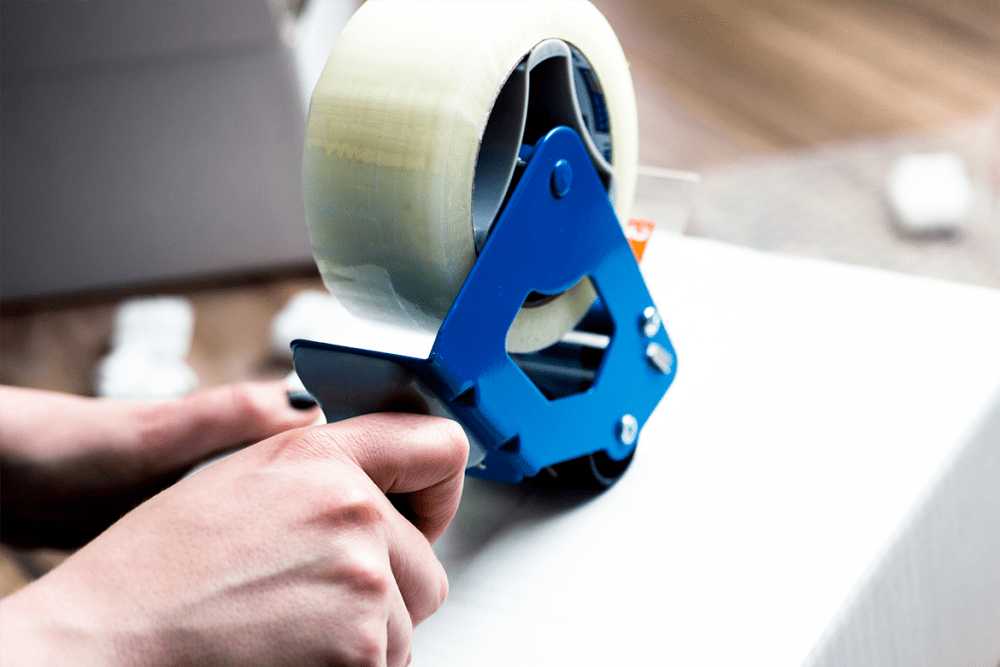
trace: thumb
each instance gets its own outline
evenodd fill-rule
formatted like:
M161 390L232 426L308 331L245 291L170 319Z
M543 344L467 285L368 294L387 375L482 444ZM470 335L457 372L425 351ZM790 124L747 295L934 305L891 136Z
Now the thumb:
M193 462L215 453L261 440L290 429L308 425L316 421L322 413L314 401L290 394L287 385L282 381L271 382L243 382L206 389L180 399L143 406L140 418L142 425L140 446L147 451L167 459L176 464Z
M364 471L383 493L404 495L408 517L432 544L442 534L456 512L462 492L469 447L465 432L455 421L424 415L381 413L361 416L313 431L313 440L325 442L325 446L336 447Z

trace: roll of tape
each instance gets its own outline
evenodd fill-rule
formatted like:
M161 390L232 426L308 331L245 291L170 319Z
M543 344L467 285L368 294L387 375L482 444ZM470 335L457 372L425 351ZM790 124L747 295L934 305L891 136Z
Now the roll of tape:
M569 125L581 133L621 220L626 219L634 191L637 162L637 126L634 93L625 58L610 26L594 7L585 1L552 2L371 0L361 7L340 36L314 92L309 113L303 169L304 197L313 251L326 286L356 315L432 331L437 329L471 269L507 192L518 176L517 153L522 143L532 144L554 125ZM521 310L508 335L508 350L515 352L538 350L556 341L579 321L596 295L588 278L554 298L539 298Z

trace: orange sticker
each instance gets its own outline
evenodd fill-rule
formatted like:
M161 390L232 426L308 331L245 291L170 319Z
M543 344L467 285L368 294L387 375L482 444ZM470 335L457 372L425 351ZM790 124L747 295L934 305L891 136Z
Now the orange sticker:
M655 223L643 220L631 219L625 226L624 231L627 239L632 249L637 261L641 261L646 244L652 235L655 228Z

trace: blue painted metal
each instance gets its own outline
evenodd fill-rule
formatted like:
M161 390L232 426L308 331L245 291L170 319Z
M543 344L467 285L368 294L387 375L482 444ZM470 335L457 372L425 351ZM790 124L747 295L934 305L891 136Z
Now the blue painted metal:
M551 131L533 149L524 172L438 332L430 357L421 359L306 341L293 342L296 369L331 421L362 412L393 408L393 401L408 401L458 420L485 455L467 474L511 483L534 475L547 466L604 450L614 461L628 457L636 444L622 444L617 429L624 414L634 415L641 429L675 377L676 362L664 373L646 359L647 346L655 341L673 357L675 352L663 327L650 339L642 332L642 311L653 303L606 192L578 134L562 126ZM549 401L514 361L505 348L506 333L529 293L559 294L588 275L599 293L604 312L587 317L614 331L589 390ZM573 187L555 188L555 168L563 160L571 171Z
M551 178L551 184L553 193L555 197L560 198L564 197L569 191L572 181L572 169L569 163L564 159L560 159L554 165Z

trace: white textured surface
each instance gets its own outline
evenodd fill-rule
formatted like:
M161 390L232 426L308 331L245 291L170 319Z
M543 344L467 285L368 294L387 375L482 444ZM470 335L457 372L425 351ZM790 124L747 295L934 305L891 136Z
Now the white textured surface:
M995 667L1000 663L1000 492L1000 394L991 412L985 414L980 427L970 432L967 443L923 499L879 562L807 662L810 667L830 667L858 665L906 665L910 667L935 667L941 665L977 665Z
M451 595L443 609L414 632L414 665L609 665L627 664L795 666L802 663L863 590L868 572L878 572L880 558L988 414L1000 393L1000 291L812 260L765 254L709 241L685 238L675 248L659 233L648 248L643 269L678 353L678 379L643 432L634 465L618 485L591 501L470 480L456 521L436 547L451 578ZM954 655L938 664L968 664L998 662L1000 646L988 637L973 661ZM915 638L890 634L882 639L890 665L894 646L912 644ZM1000 535L1000 516L978 516L980 529ZM957 616L977 611L958 600L951 606ZM885 604L912 605L905 597Z

